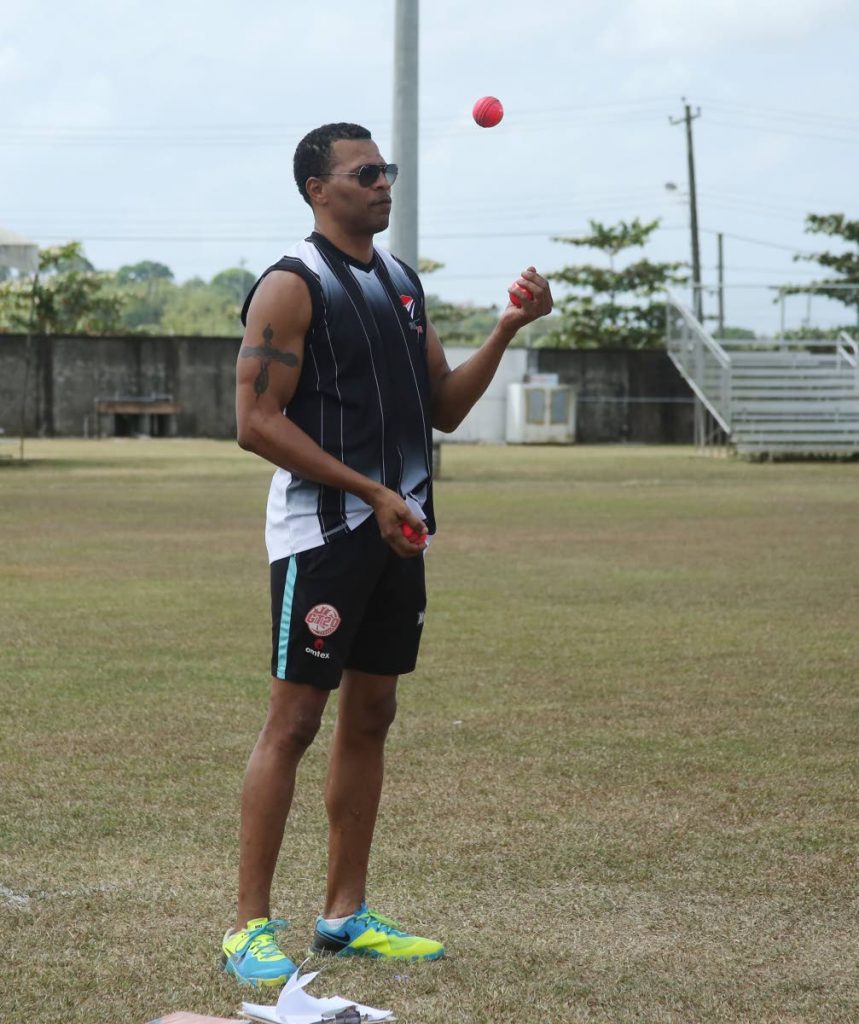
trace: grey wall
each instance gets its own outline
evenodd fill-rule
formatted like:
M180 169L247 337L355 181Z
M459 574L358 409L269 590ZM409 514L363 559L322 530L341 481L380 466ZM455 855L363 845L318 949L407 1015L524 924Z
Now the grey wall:
M120 337L114 338L69 338L33 339L27 385L27 435L82 436L87 417L93 431L93 400L121 395L169 394L182 408L174 428L178 436L235 437L234 384L239 339L189 337L179 338ZM558 373L561 382L571 384L577 397L577 441L586 442L692 443L693 436L692 394L664 352L628 350L511 350L506 361L521 371ZM19 432L24 373L26 340L20 336L0 335L0 428L11 436ZM469 420L468 439L481 440L474 430L493 411L476 407ZM486 402L498 401L497 388L487 394ZM456 364L459 355L451 351L451 362Z
M658 350L597 349L589 350L537 349L529 352L529 372L558 373L559 382L571 385L576 396L576 440L581 443L628 441L642 443L692 443L694 435L693 394L665 352Z
M503 442L506 434L507 384L521 382L526 374L529 354L525 349L511 348L505 352L494 377L484 394L460 426L451 433L434 432L434 440L441 442ZM449 365L452 369L464 362L475 352L474 348L447 346L445 352Z
M26 430L29 435L81 436L87 419L93 432L94 399L134 395L168 394L182 407L175 424L178 436L235 437L234 387L239 339L118 337L114 338L34 338L30 352L26 408ZM17 434L20 428L21 398L24 385L26 340L18 336L0 335L0 427L8 434Z

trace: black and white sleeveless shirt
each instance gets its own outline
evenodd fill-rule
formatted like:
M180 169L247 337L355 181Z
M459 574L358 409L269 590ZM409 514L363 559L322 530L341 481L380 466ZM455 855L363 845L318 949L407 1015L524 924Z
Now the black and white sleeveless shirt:
M240 317L245 324L250 302L261 280L273 270L299 274L309 287L314 312L306 337L304 359L295 393L284 413L325 451L358 472L398 492L433 533L435 529L432 502L432 436L429 380L426 355L426 316L423 291L417 274L387 251L375 247L372 260L366 265L345 254L316 231L265 271L247 297ZM302 478L279 468L272 479L267 507L266 540L270 562L322 545L344 532L352 531L372 514L372 508L352 494Z

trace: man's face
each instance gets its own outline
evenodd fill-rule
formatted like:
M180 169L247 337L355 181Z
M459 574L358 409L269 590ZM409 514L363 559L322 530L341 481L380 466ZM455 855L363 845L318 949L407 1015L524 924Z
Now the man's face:
M320 179L324 186L321 194L327 214L346 228L362 232L378 233L387 229L391 211L391 187L381 172L370 187L359 186L357 176L343 172L356 172L364 164L385 164L374 140L339 140L332 144L329 172L339 172Z

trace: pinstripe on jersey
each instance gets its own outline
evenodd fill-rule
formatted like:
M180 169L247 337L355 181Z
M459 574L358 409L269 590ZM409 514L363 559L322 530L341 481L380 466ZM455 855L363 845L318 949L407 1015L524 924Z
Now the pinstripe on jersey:
M314 310L305 340L305 354L295 394L284 413L330 454L360 473L397 491L435 532L432 503L430 394L426 357L426 317L423 291L416 273L386 251L377 248L369 265L358 262L315 232L262 274L278 271L296 272L308 285ZM357 497L277 469L272 480L267 508L266 539L270 562L321 545L345 530L353 530L372 513L370 508ZM244 324L258 280L245 302L241 317Z

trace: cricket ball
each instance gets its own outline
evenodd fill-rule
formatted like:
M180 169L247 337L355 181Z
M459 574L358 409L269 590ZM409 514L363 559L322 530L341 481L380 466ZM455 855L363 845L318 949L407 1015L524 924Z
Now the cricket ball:
M480 126L486 128L494 127L502 120L504 112L502 102L494 96L486 96L477 100L472 110L474 121Z
M412 543L420 546L423 542L423 536L422 532L415 530L407 523L401 523L401 529L404 537Z
M508 293L510 302L517 307L521 308L522 302L518 295L512 292ZM529 299L533 299L533 294L529 289L522 287L521 290L524 291ZM515 285L510 287L515 287Z

